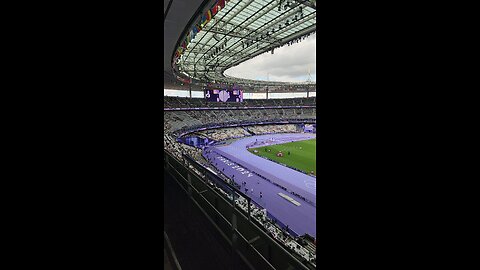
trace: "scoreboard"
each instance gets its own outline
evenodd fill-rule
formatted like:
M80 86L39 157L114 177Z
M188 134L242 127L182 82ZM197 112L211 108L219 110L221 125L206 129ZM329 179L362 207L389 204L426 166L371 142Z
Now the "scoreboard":
M207 87L205 90L205 97L207 101L212 102L243 102L243 90L238 89L234 87Z

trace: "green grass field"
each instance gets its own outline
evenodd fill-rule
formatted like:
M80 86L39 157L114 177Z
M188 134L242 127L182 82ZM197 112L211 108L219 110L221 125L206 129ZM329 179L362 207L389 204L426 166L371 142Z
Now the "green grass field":
M310 139L312 140L307 140L269 146L254 148L250 148L249 151L254 154L259 156L264 157L282 164L295 168L308 174L313 171L316 176L316 139ZM277 157L277 153L282 150L283 157ZM254 150L258 150L258 153L255 153ZM290 151L290 155L288 155L288 151Z

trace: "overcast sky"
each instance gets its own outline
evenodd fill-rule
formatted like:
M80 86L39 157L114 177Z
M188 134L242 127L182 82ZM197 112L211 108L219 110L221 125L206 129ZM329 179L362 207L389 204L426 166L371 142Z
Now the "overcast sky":
M275 50L273 55L269 52L265 53L225 71L225 75L249 79L264 80L268 79L273 81L303 82L307 80L309 69L311 74L311 80L316 82L316 35L314 34L298 43L289 46L287 45Z

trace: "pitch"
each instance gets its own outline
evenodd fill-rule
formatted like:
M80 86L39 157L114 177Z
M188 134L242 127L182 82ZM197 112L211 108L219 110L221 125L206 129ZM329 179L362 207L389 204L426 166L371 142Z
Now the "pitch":
M308 174L312 174L316 175L316 139L312 139L310 140L306 140L281 144L274 145L255 148L250 148L249 151L254 154L259 156L264 157L276 162L299 170L304 172ZM282 153L280 157L279 155L280 151Z

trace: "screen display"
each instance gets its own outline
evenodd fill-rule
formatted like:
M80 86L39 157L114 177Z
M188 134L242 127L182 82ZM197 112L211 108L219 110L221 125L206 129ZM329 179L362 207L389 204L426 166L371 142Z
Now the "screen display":
M223 88L215 87L217 88L209 87L205 89L205 97L207 101L214 102L243 102L243 90L232 88Z

